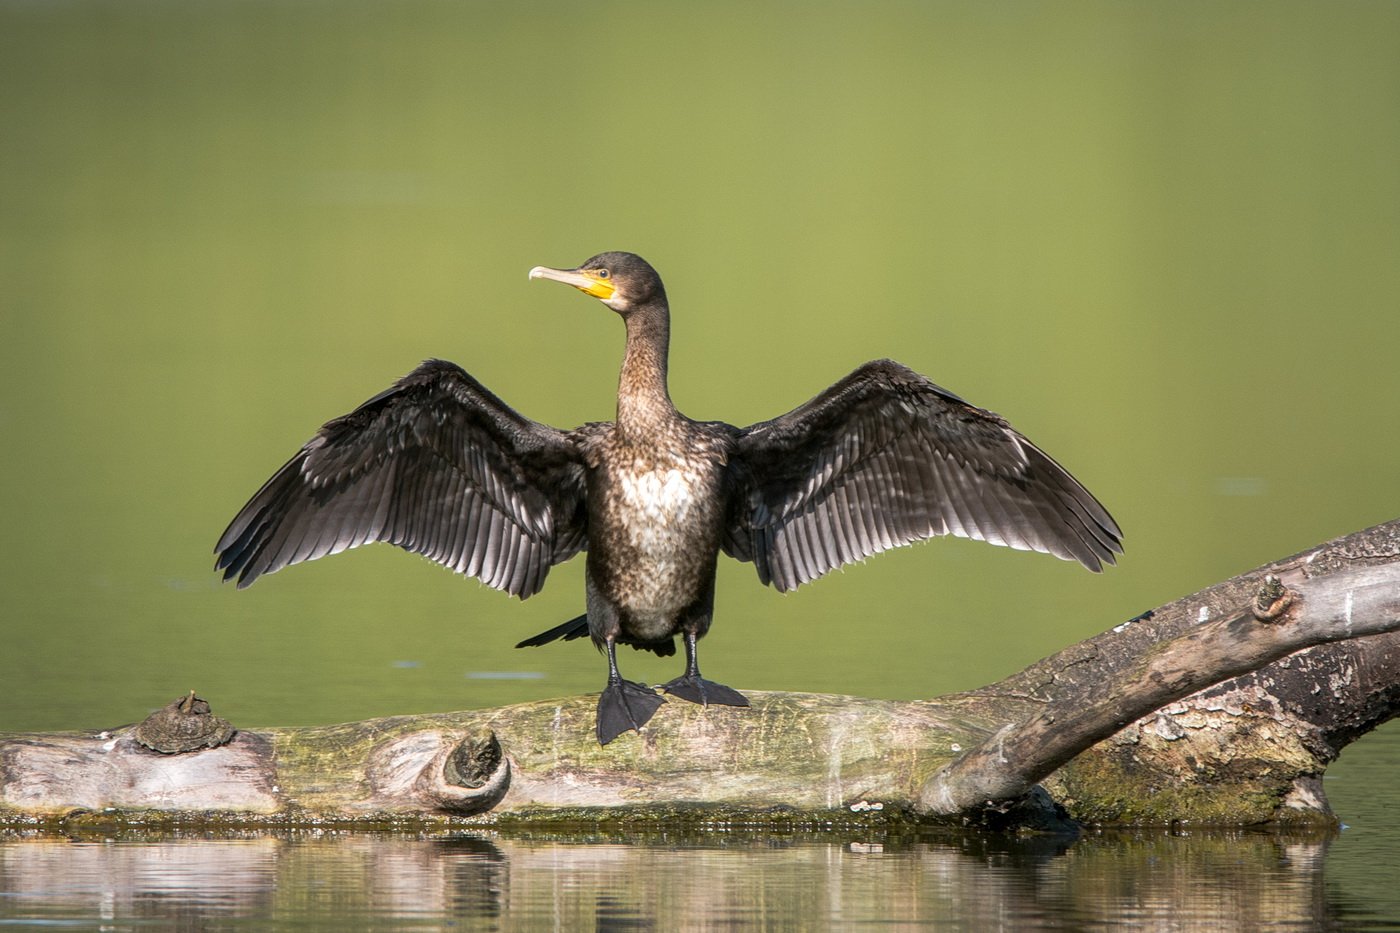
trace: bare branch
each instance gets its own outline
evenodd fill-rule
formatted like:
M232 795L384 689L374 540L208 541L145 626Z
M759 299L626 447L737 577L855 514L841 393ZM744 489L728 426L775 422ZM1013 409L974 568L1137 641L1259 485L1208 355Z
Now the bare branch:
M920 801L926 812L949 816L987 803L1015 799L1080 753L1138 719L1171 702L1311 646L1394 631L1400 627L1400 567L1392 564L1360 568L1315 579L1295 581L1294 599L1269 591L1268 580L1255 603L1157 646L1104 683L1097 700L1086 703L1082 695L1059 700L1028 720L1006 725L986 741L941 769L921 792ZM1284 603L1281 613L1268 607Z

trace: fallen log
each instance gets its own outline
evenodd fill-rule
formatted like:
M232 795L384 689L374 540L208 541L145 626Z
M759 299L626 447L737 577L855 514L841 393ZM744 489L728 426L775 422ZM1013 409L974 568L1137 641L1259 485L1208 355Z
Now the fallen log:
M936 821L1060 829L1080 823L1330 824L1320 776L1345 745L1396 714L1400 698L1400 519L1270 564L1128 621L984 689L923 701L886 701L837 696L748 691L751 710L673 704L643 731L600 748L592 736L595 697L577 697L499 708L304 728L234 729L191 693L137 725L94 732L0 734L0 823L81 819L282 824L329 820L464 821L475 824L628 822L775 823L792 826Z

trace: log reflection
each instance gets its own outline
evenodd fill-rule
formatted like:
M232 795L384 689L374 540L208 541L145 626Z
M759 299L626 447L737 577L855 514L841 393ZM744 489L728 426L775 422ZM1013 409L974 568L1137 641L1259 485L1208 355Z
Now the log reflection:
M1175 836L1159 833L1086 838L1074 843L978 836L931 841L852 841L774 836L637 836L561 841L466 834L422 836L305 831L215 838L2 836L0 848L0 924L22 921L137 925L152 922L183 930L236 921L290 926L334 917L351 926L407 927L455 921L501 929L705 928L743 926L802 928L879 921L898 924L952 923L964 928L1016 930L1063 924L1167 930L1205 925L1242 929L1284 924L1314 928L1338 923L1339 908L1325 897L1322 866L1328 840L1241 834Z

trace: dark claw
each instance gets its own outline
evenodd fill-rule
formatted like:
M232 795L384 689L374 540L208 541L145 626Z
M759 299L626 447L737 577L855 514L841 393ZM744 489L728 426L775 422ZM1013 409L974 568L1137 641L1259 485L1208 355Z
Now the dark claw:
M749 701L740 693L727 686L697 677L681 676L663 685L662 689L669 694L696 703L707 706L712 704L739 707L749 707Z
M638 730L649 721L665 700L651 689L639 683L626 681L620 681L608 686L600 696L597 712L597 736L600 744L605 745L624 732L631 730Z

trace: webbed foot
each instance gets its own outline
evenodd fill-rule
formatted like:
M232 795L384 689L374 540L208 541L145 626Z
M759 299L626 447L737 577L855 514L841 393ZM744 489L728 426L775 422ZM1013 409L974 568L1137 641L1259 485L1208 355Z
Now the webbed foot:
M662 689L669 694L699 704L707 706L711 704L739 707L746 707L750 705L746 697L737 691L727 686L695 676L683 675L663 685Z
M622 680L609 684L600 696L597 711L597 737L600 745L605 745L624 732L631 730L638 730L649 721L665 700L643 684Z

